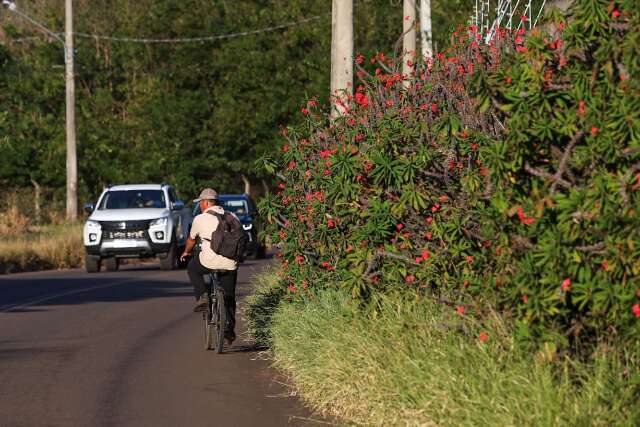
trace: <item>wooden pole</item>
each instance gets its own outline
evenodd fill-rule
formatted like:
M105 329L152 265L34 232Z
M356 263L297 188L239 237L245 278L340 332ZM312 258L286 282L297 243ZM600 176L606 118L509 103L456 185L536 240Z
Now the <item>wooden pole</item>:
M73 222L77 221L78 211L77 186L77 163L76 140L75 107L74 55L73 40L73 9L72 0L65 0L65 71L66 93L66 199L66 217L68 221Z
M353 0L332 0L332 33L331 56L331 98L332 102L331 117L335 118L341 115L345 114L349 102L348 99L353 92L353 52L354 48L353 21Z

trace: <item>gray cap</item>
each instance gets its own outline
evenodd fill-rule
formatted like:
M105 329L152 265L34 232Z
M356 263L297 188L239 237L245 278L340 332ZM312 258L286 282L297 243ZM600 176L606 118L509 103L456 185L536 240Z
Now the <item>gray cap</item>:
M200 194L198 198L193 200L196 203L202 200L217 200L218 198L218 194L214 189L210 188L205 188Z

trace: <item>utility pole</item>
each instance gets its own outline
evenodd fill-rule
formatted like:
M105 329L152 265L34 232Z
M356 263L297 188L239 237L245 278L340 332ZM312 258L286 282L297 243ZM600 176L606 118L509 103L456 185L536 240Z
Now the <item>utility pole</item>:
M431 0L421 0L420 13L421 41L421 45L422 55L423 59L428 59L433 57L432 34L431 7Z
M353 92L353 56L354 46L353 23L353 0L332 0L332 32L331 55L331 117L335 118L346 113L348 102L348 98Z
M415 68L416 42L416 33L415 29L416 17L416 0L404 0L403 5L403 41L402 70L404 79L404 86L408 87L410 83L411 75Z
M77 186L77 163L76 140L75 107L74 55L73 40L73 9L72 0L65 0L65 70L66 92L66 203L66 217L68 221L73 222L77 221L78 211Z

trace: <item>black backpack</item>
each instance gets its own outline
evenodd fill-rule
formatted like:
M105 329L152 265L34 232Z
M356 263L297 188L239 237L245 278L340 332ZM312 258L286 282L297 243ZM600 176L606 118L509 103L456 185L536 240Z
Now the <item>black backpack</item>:
M248 240L247 235L243 228L241 223L235 215L225 211L224 214L215 213L211 211L206 212L217 217L219 221L218 226L211 236L210 245L212 250L217 254L239 262L243 262Z

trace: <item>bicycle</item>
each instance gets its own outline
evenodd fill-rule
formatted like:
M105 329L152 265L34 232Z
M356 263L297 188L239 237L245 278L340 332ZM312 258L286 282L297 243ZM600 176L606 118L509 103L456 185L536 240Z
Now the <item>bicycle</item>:
M224 291L219 284L218 272L209 272L210 283L209 290L209 303L205 312L203 310L205 350L215 350L219 355L223 350L225 329L227 321L226 317L226 308L224 298Z

